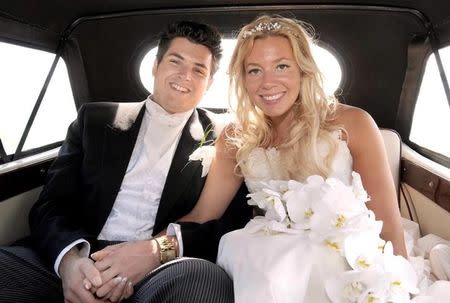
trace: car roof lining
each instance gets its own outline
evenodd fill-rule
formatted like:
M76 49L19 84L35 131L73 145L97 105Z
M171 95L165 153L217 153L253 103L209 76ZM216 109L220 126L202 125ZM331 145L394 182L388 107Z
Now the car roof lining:
M337 53L345 78L340 99L345 103L361 107L371 113L381 127L398 129L400 110L405 107L411 109L414 105L416 96L410 92L404 97L405 86L420 81L422 70L416 72L414 81L404 82L408 66L411 41L422 41L418 47L429 48L426 37L434 31L438 48L450 44L450 0L429 1L342 1L338 4L331 1L294 1L264 1L264 5L260 5L261 1L197 1L187 0L182 2L174 0L148 1L138 0L104 2L97 0L62 3L56 0L43 0L37 3L21 0L5 2L0 5L0 40L7 41L40 49L55 52L61 41L65 46L61 54L67 65L77 107L86 102L99 101L134 101L145 98L147 92L140 81L138 72L141 59L150 48L156 45L157 33L170 21L189 18L210 23L217 26L226 37L232 36L240 26L263 12L280 14L309 22L315 27L321 43ZM401 125L410 125L411 116L402 118ZM410 134L406 130L400 132L404 138ZM424 56L418 59L424 61Z
M281 10L274 8L265 11L294 17L313 24L319 39L325 46L329 45L336 52L340 54L343 72L346 76L341 99L346 103L363 107L373 114L383 127L393 127L395 123L395 116L406 66L405 53L411 40L417 35L427 35L427 30L423 22L414 14L402 10L388 14L384 14L378 10L368 11L356 11L352 8L338 10L334 9L309 9L301 8L291 9ZM85 73L74 76L79 79L85 77L91 86L80 96L74 96L80 106L84 102L113 100L120 101L131 101L144 98L148 93L142 85L138 76L139 65L144 54L155 45L160 28L152 25L165 23L167 18L166 12L140 15L90 18L78 23L68 38L69 43L65 51L69 52L72 44L79 50L63 54L69 69L76 66L84 59L89 58L80 72ZM216 9L189 13L192 19L212 23L216 20L221 20L221 30L226 37L231 37L242 24L253 19L261 10L242 10L232 13ZM171 13L170 20L185 20L186 10ZM389 87L383 87L383 78L388 71L392 81ZM115 32L123 28L128 28L128 35L119 39ZM359 22L363 23L355 30L353 24ZM372 39L367 39L367 32L371 35ZM105 56L109 49L115 50ZM368 85L361 86L360 81ZM322 22L325 19L333 21ZM393 114L386 115L386 111ZM387 35L386 28L390 29Z
M43 0L31 3L25 0L15 0L2 3L0 10L0 25L6 24L10 26L7 31L2 31L3 26L0 26L0 38L8 38L19 41L27 41L34 44L38 47L45 47L49 50L56 50L57 41L72 24L81 18L128 12L151 11L168 12L178 9L183 9L195 11L201 11L207 9L224 9L231 10L233 7L240 10L253 9L262 9L261 1L250 0L232 1L223 1L211 0L207 1L195 0L186 0L182 2L175 0L130 0L126 2L118 0L105 2L101 0L62 2L55 0ZM318 0L313 2L305 1L265 0L263 6L267 8L274 7L280 9L289 9L293 6L312 6L316 7L323 6L352 6L364 10L380 7L393 10L402 9L408 9L416 12L420 12L433 27L443 45L450 43L450 1L443 0L425 1L402 1L398 0L392 1L360 0L361 1L341 0L337 5L335 1ZM17 28L14 34L11 30L11 26ZM16 39L10 36L15 35Z

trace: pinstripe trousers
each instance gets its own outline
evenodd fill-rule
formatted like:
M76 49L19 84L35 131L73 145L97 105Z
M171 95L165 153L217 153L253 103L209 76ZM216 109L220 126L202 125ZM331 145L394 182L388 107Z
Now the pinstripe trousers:
M191 258L182 258L177 261L169 263L158 268L135 286L135 292L132 297L124 302L137 303L204 303L223 303L234 302L232 281L222 269L209 261ZM51 268L46 267L38 256L29 248L17 246L13 247L0 247L0 303L58 303L63 302L63 292L60 280Z

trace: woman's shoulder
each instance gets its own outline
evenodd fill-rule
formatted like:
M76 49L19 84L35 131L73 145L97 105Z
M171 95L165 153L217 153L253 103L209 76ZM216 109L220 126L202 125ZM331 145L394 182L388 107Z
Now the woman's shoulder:
M339 124L343 124L343 125L347 124L351 125L352 123L357 124L362 123L366 123L372 120L373 122L373 120L370 114L366 111L365 110L358 107L353 106L344 104L340 104L337 106L336 113L336 122Z
M366 140L370 140L374 132L378 132L378 127L375 122L371 115L366 111L360 108L348 105L343 104L339 104L336 112L336 116L335 120L336 124L342 127L345 131L347 135L347 140L350 145L356 141L360 143L364 142Z
M239 135L239 129L240 131L239 125L235 122L230 122L223 128L218 138L218 140L222 141L223 142L235 142Z
M371 115L366 111L358 107L343 104L339 104L336 111L335 121L337 125L343 126L346 131L351 132L355 131L362 130L367 127L371 127L376 126L376 124Z
M223 129L216 141L215 145L217 149L227 154L232 157L235 157L237 150L237 139L239 131L239 126L238 124L234 122L229 122Z

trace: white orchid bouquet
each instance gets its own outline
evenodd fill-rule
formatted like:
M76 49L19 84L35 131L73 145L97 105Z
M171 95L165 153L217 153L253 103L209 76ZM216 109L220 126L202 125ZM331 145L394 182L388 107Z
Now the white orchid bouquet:
M265 211L265 215L254 218L246 227L250 232L281 233L306 233L310 240L320 245L324 245L340 254L346 261L351 269L342 273L337 277L331 277L326 283L326 292L332 303L393 302L410 302L410 294L418 293L416 274L411 264L404 258L393 254L392 244L381 239L380 234L382 227L382 222L375 219L374 213L367 208L366 202L370 200L362 185L361 179L358 173L352 172L352 183L348 185L335 178L324 178L316 175L308 177L305 182L273 180L261 183L261 190L248 195L250 199L247 204L256 206Z

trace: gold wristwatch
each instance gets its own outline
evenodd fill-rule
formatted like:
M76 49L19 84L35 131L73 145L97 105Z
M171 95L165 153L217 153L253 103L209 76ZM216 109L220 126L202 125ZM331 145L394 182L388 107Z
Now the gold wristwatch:
M166 236L163 236L155 238L157 244L159 248L160 254L160 263L163 264L176 258L176 252L175 247L172 241L170 241Z

